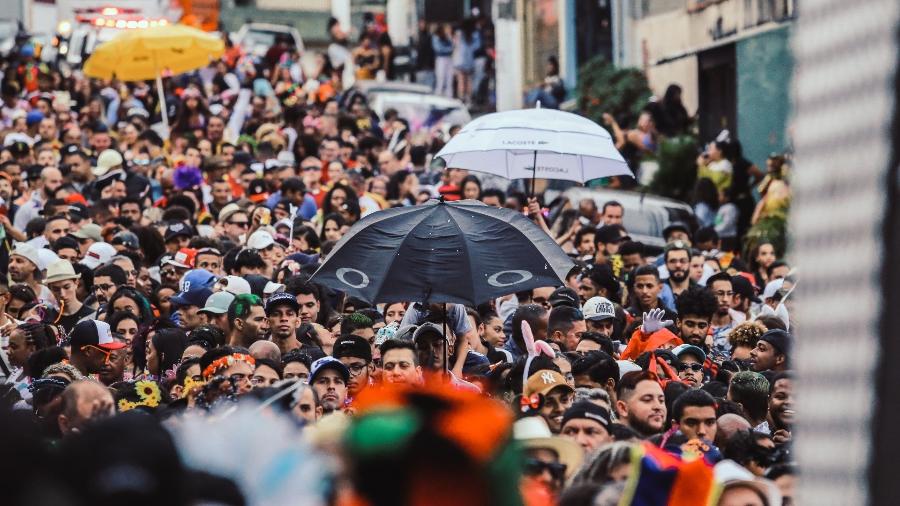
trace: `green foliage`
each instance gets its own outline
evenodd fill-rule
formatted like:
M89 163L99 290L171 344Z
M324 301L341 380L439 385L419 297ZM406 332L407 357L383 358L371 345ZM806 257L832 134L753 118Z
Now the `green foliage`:
M650 192L656 194L688 202L691 200L693 188L696 180L697 139L689 134L675 137L661 139L656 157L659 165L658 170L655 174L649 188Z
M765 242L771 243L775 249L776 255L780 257L784 255L787 248L787 224L786 217L777 216L761 218L758 222L749 229L744 238L744 251L749 252L758 244Z
M577 87L578 107L582 114L598 123L603 125L602 114L611 113L624 129L635 124L641 110L648 102L651 92L643 72L635 68L617 68L600 56L596 56L580 68Z

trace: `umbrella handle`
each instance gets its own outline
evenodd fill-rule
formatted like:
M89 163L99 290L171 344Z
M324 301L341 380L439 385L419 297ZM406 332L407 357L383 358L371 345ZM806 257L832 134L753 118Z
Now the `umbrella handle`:
M537 150L535 149L533 159L533 171L531 181L531 186L530 197L535 197L536 171Z

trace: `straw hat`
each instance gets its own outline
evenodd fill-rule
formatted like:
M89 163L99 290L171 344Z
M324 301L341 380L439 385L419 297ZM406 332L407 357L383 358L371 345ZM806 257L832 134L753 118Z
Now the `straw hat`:
M566 478L571 477L580 467L584 457L584 453L580 446L572 440L553 435L542 417L538 416L530 416L517 420L513 426L514 439L525 449L548 449L554 451L558 456L559 462L566 465Z

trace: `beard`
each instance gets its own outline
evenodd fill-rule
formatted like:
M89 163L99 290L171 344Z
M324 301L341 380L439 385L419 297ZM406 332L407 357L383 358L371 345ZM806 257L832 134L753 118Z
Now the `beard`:
M686 270L674 270L670 272L670 277L674 282L680 283L684 281L688 278L689 272Z
M628 421L628 425L642 436L648 437L659 433L662 431L662 427L657 428L652 426L646 421L641 419L633 418L629 416Z

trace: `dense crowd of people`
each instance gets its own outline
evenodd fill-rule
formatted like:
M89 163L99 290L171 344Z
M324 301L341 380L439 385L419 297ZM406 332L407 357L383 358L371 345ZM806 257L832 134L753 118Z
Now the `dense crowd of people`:
M697 204L697 223L673 223L664 231L665 249L658 253L628 236L629 209L615 201L564 202L560 213L544 213L543 203L462 168L443 166L433 157L460 125L416 129L394 111L375 117L364 95L341 84L342 69L323 54L313 75L297 70L297 53L280 42L258 60L229 45L224 58L197 72L165 78L166 111L148 84L94 80L42 64L27 46L3 61L0 168L0 265L4 266L0 290L0 442L12 451L0 466L5 504L461 504L668 504L790 505L796 469L791 454L793 404L791 292L796 279L771 243L759 241L745 251L735 228L721 228L724 203ZM362 218L392 207L417 205L438 196L447 201L471 199L525 213L550 234L577 265L560 284L519 292L472 307L424 305L419 300L385 304L350 297L309 279L345 234ZM735 183L720 155L728 140L719 140L700 157L698 171L719 195ZM789 195L781 177L786 160L773 158L758 213L773 212ZM438 60L452 34L443 27L430 39ZM615 129L620 142L652 143L652 138ZM463 28L452 40L474 46L477 39ZM171 132L159 132L162 114L171 121Z

